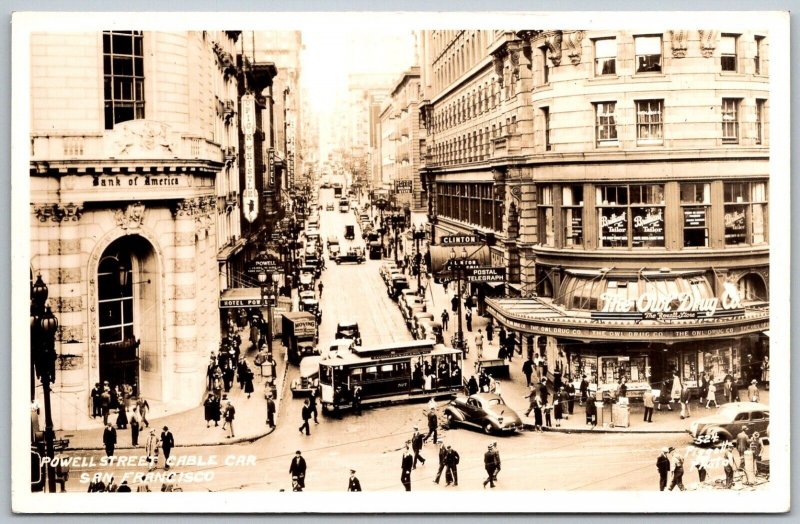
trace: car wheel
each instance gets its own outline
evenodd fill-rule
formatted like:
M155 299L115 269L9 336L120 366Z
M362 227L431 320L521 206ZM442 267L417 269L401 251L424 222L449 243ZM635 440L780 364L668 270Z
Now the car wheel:
M483 427L484 432L488 435L490 435L493 433L494 429L491 423L487 422L486 422Z
M444 423L444 427L448 429L455 429L455 420L452 414L448 412L446 412L444 417L445 419Z

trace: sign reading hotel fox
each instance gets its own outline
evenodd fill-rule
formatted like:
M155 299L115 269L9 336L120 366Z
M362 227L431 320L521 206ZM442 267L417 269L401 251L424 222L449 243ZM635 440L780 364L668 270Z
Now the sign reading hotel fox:
M254 136L256 128L256 123L255 96L251 93L247 93L241 97L241 113L240 124L242 133L244 137L244 157L245 179L245 187L243 191L243 208L244 216L247 221L252 223L256 218L258 214L258 205L257 192L255 186L255 157Z

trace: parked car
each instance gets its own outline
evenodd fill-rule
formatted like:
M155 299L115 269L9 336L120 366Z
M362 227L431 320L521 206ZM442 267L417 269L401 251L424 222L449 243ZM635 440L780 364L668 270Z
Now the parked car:
M421 324L424 321L433 322L434 317L432 313L429 312L417 311L411 318L409 325L411 332L415 339L422 338L418 336L418 332Z
M345 231L344 238L350 240L354 239L355 237L355 226L353 225L345 225Z
M330 202L329 201L326 205L326 211L334 211L334 204Z
M397 269L395 262L391 260L383 262L379 269L379 273L385 282L387 278L387 273L389 273L393 270Z
M452 430L457 425L464 425L479 428L488 434L507 432L512 433L523 428L522 421L516 412L508 406L499 395L488 393L478 393L470 396L458 395L445 407L444 417L445 421L445 427Z
M755 431L763 434L767 431L769 424L769 406L764 404L751 402L735 402L721 405L714 414L702 417L692 422L687 430L698 445L713 445L720 444L726 441L733 441L741 431L743 426L747 426L746 432L750 437Z
M399 274L391 277L391 278L387 283L387 292L388 296L394 300L396 300L401 291L409 288L408 282L405 275Z
M337 323L336 335L335 335L336 339L350 339L354 341L356 346L361 346L362 342L358 323L353 321L346 321Z
M333 245L329 245L328 252L329 250L329 260L336 260L336 258L340 255L341 251L340 252L340 247L337 243Z
M415 294L409 294L401 297L398 301L401 313L407 325L410 324L413 314L419 311L423 311L426 305L424 299Z
M437 321L430 322L422 321L418 328L417 339L423 339L432 340L437 344L444 344L444 337L442 324Z
M364 252L362 248L351 248L344 254L339 254L335 259L337 264L345 263L350 262L358 264L365 262Z

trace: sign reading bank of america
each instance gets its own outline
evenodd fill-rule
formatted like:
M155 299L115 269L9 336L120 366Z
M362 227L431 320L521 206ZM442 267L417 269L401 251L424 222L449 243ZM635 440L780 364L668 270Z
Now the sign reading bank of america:
M245 186L243 192L243 208L244 216L247 221L252 223L256 218L258 214L258 202L257 193L255 185L255 157L254 136L256 129L256 117L255 96L251 93L247 93L241 97L240 128L244 138L244 152Z

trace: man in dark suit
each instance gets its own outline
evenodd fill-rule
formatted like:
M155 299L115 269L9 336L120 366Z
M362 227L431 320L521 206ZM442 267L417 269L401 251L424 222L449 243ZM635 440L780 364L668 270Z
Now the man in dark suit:
M302 456L300 451L298 450L290 465L289 471L292 476L292 480L296 482L294 490L301 491L305 488L305 476L307 467L306 462Z
M310 430L309 421L312 416L312 411L310 407L310 403L308 399L306 399L302 408L302 416L303 424L299 428L300 433L302 434L305 428L305 435L310 435Z
M439 464L436 476L433 482L438 484L442 473L445 470L448 451L443 441L442 441L438 452Z
M412 449L414 453L413 458L413 464L412 469L415 469L418 461L424 465L425 460L420 453L424 443L424 437L419 431L418 426L415 426L411 441Z
M484 455L484 463L485 469L488 475L487 479L483 483L484 489L488 483L491 489L495 487L494 482L495 473L496 469L495 464L495 457L492 446L490 444L487 451Z
M664 491L667 485L668 476L671 466L669 455L670 449L665 446L657 459L656 465L659 473L659 485L660 491Z
M108 417L110 410L111 396L108 390L104 390L99 397L101 416L102 414L104 426L108 424Z
M405 488L405 491L411 491L411 472L413 465L413 457L410 451L410 442L407 442L403 455L401 465L401 481Z
M161 447L164 451L165 463L165 470L170 470L169 459L171 450L174 446L174 439L172 434L169 430L167 426L164 426L161 436Z
M267 419L266 423L270 428L274 428L275 426L274 416L276 411L276 407L271 393L267 393Z
M100 383L98 382L91 391L92 407L92 418L96 418L98 416L102 416L102 413L100 405L100 397L102 393L101 390Z
M114 455L114 450L117 439L116 430L111 423L107 423L103 435L103 441L106 451L106 455L110 457Z
M450 485L450 481L453 480L454 486L458 486L458 481L457 466L460 460L460 457L457 451L448 445L447 448L447 455L445 459L447 485Z
M359 479L355 475L356 471L352 468L350 471L350 479L349 477L347 492L361 492L362 490Z

